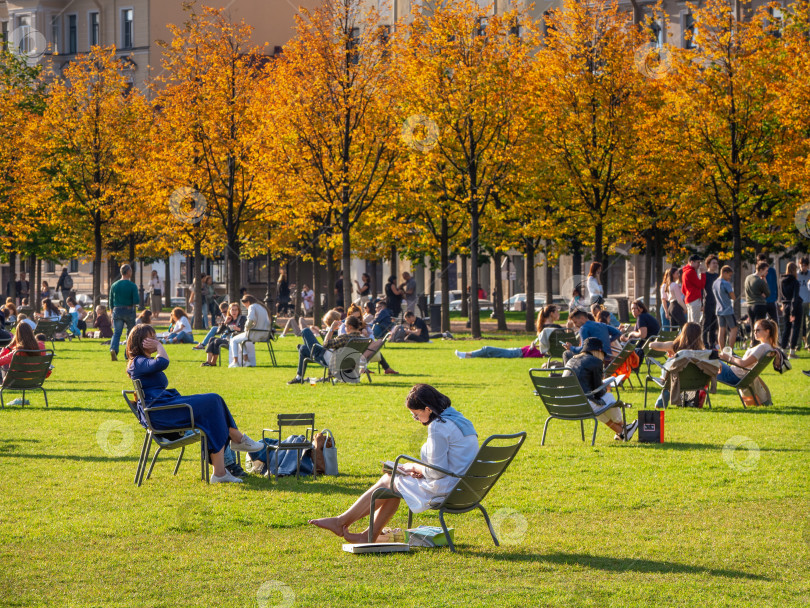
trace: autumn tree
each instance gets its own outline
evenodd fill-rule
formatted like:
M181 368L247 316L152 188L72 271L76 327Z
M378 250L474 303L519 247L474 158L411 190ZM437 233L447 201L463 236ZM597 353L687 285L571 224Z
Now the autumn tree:
M63 204L59 221L72 229L71 244L75 252L93 254L93 297L96 304L100 302L102 257L105 232L113 222L125 221L125 209L129 202L129 181L136 178L129 170L146 137L150 112L148 104L137 90L130 91L122 66L114 48L93 47L90 53L79 56L64 69L62 78L52 81L49 101L37 137L40 178L47 183L50 195Z
M391 66L388 42L379 24L379 15L362 0L326 0L322 6L310 12L303 9L298 19L296 36L285 46L283 56L274 64L272 85L268 90L268 105L272 106L271 119L277 137L275 142L285 171L302 185L308 198L317 202L332 219L323 225L334 224L342 239L342 265L344 273L344 300L341 304L348 308L351 302L351 282L352 228L372 206L383 189L392 169L396 149L394 145L396 126L389 110L391 99Z

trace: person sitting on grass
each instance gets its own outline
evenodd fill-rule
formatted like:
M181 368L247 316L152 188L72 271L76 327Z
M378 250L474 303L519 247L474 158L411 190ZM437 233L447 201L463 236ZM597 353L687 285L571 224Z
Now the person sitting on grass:
M147 429L146 419L142 409L179 404L188 404L193 411L194 426L204 432L207 438L209 455L214 471L210 483L241 482L239 478L231 474L225 467L224 453L229 441L231 450L253 452L264 449L264 444L257 442L240 432L224 400L217 394L213 393L183 396L175 389L168 389L168 380L164 372L168 368L170 361L165 349L157 339L154 328L149 325L136 325L127 337L126 352L128 360L127 373L131 379L141 382L146 403L137 402L140 424ZM191 422L187 408L150 411L151 424L157 429L170 429L190 426Z
M68 297L66 303L69 308L69 313L72 317L71 332L75 335L79 335L83 338L86 337L87 324L86 322L87 314L81 304L78 304L73 297Z
M427 428L427 440L421 449L420 459L425 463L437 466L461 476L470 465L478 452L478 439L476 431L472 423L451 406L451 400L428 384L418 384L410 390L405 402L411 416ZM432 504L445 498L457 483L457 478L444 475L433 469L414 463L399 465L406 473L397 472L394 488L402 497L412 512L419 513L428 510ZM391 473L386 473L346 511L335 517L308 520L310 524L330 531L351 543L363 543L368 541L368 529L359 533L350 532L348 527L361 519L369 516L372 493L379 488L391 488ZM376 500L373 538L377 541L383 528L395 514L400 504L400 498Z
M621 337L621 332L617 329L607 324L594 321L589 319L587 313L581 310L576 310L570 315L570 320L579 331L580 343L584 345L586 339L590 337L594 337L599 339L605 355L604 362L607 365L612 358L611 343ZM566 363L571 357L582 352L583 346L572 346L570 343L565 343L566 350L563 354L563 362Z
M362 322L356 316L351 316L346 319L347 334L337 335L341 323L339 319L334 319L324 339L323 346L318 342L311 328L306 328L302 330L301 336L304 342L299 347L299 361L296 376L286 384L303 384L303 372L306 359L311 359L328 368L335 350L345 346L351 339L362 338L360 331Z
M721 369L718 377L718 381L730 386L736 386L749 370L756 366L763 356L776 349L778 338L778 326L772 319L758 319L754 325L753 338L757 344L746 350L742 357L737 357L732 354L720 353L720 359L725 362L721 364Z
M214 336L221 333L222 323L217 325L212 325L208 332L202 341L191 348L194 350L202 350L206 348L211 340ZM219 309L223 320L227 315L229 309L229 305L226 301L219 304ZM239 306L237 302L236 306Z
M405 328L405 334L404 341L423 343L427 343L432 339L436 339L443 338L452 339L450 332L442 333L435 333L431 335L424 319L416 316L414 312L409 311L404 314L404 321L409 326Z
M153 316L151 311L148 309L144 309L136 319L136 324L142 324L151 325Z
M677 337L671 341L654 341L649 344L650 349L665 352L668 357L675 357L680 353L686 351L701 351L706 350L702 337L702 326L693 322L687 322L682 327ZM670 401L670 391L664 387L656 401L656 408L667 408ZM664 379L666 375L666 371L662 369L661 378Z
M557 323L560 317L558 306L552 304L541 309L538 314L536 323L537 337L531 344L523 347L505 348L486 346L476 350L468 352L455 351L456 356L461 359L472 358L541 358L547 356L550 346L549 339L551 332L562 327Z
M616 402L616 398L603 384L603 362L605 358L604 348L600 338L590 337L584 340L581 352L567 360L563 376L575 375L586 394L596 391L592 395L588 395L588 401L591 407L595 411ZM616 433L614 439L621 440L630 440L637 429L638 421L633 422L625 426L620 408L614 406L596 417Z
M97 329L101 338L108 339L112 338L113 334L112 322L107 312L106 306L98 305L95 310L95 318L93 321L93 327Z
M213 337L208 344L206 348L207 360L200 365L203 367L212 367L217 365L220 354L220 349L229 344L230 337L243 331L246 323L246 317L241 314L241 308L238 302L232 302L227 309L227 313L223 322L217 327L218 335Z
M169 332L162 340L164 344L169 343L173 344L180 343L195 343L190 322L186 312L183 308L177 307L171 311L171 320L172 324Z

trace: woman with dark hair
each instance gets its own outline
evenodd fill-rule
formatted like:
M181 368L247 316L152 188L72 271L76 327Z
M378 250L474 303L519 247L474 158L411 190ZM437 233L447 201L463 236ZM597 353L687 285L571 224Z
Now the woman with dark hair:
M393 274L389 278L385 288L385 295L386 305L392 316L392 317L396 318L400 316L402 312L402 301L405 293L397 285L396 278Z
M686 304L681 285L681 269L673 267L667 273L665 279L667 306L667 313L670 328L674 328L683 327L687 322Z
M45 352L45 346L44 342L38 341L34 335L34 331L27 323L21 323L17 326L15 335L11 343L0 351L0 368L4 368L9 366L14 352L18 350Z
M706 350L703 341L701 324L686 321L677 337L671 341L654 341L649 344L650 349L660 351L666 352L668 357L676 357L680 351L701 351ZM664 388L656 401L656 408L666 408L669 404L670 394L668 389ZM662 370L661 378L665 378L666 371Z
M568 308L569 314L576 310L580 308L584 308L585 302L582 295L582 291L580 286L575 286L572 291L571 298Z
M467 352L455 351L456 356L461 359L472 358L540 358L545 356L550 347L549 341L551 332L555 329L563 329L557 322L560 317L559 307L552 304L541 309L538 313L536 326L537 332L537 338L529 345L521 347L507 348L484 346L474 351Z
M427 464L431 464L459 475L463 474L472 462L478 450L477 434L471 422L451 406L450 399L431 386L417 383L411 390L406 399L405 404L413 418L428 428L427 442L422 446L420 459ZM443 499L452 489L458 480L428 467L413 463L400 465L401 471L397 474L394 488L403 498L411 510L416 513L428 510L433 501ZM368 539L368 529L360 533L349 532L349 527L355 522L369 515L372 494L376 489L391 486L391 473L386 473L358 499L349 509L337 517L314 519L308 523L328 530L352 543L363 543ZM384 527L398 510L400 498L382 500L376 500L375 527L373 536L376 540Z
M214 335L206 346L207 360L201 364L201 367L213 367L217 365L220 354L220 349L224 346L228 346L231 336L235 335L243 331L246 323L246 317L241 314L241 308L238 302L232 302L227 307L227 314Z
M631 331L629 324L622 328L625 332L622 338L623 342L629 339L637 339L644 341L653 336L657 335L660 330L660 325L653 315L650 314L648 309L643 300L637 299L632 302L631 307L631 311L637 322Z
M61 312L57 306L53 303L51 299L46 297L42 301L42 312L39 318L46 319L59 320L61 317Z
M278 296L277 309L277 315L288 314L289 312L291 300L291 289L286 275L286 271L283 268L277 281L277 292Z
M586 285L590 296L590 303L592 304L596 303L600 304L604 302L604 291L600 280L600 276L602 269L602 264L599 262L592 262L590 267Z
M371 293L370 283L371 279L370 275L367 273L362 273L362 286L355 278L356 291L358 295L358 299L356 302L362 309L369 300Z
M803 301L800 294L800 285L797 277L799 268L795 262L788 262L786 271L781 280L782 306L781 310L785 320L784 331L782 335L780 345L783 351L790 348L788 358L797 358L796 351L801 331L801 318L803 306Z
M143 408L154 408L167 405L188 404L193 412L194 425L205 433L208 443L208 452L215 472L210 479L211 483L231 482L241 482L240 478L232 476L225 467L224 452L229 440L231 450L250 452L264 450L264 444L254 441L239 431L227 406L221 396L213 393L181 396L177 390L168 388L168 379L163 371L169 367L169 358L164 347L156 338L156 333L152 326L142 324L134 326L126 341L127 373L132 379L141 382L146 403L137 402L140 422L146 428L146 420L143 414ZM170 429L190 426L191 421L187 408L151 411L150 420L156 429Z

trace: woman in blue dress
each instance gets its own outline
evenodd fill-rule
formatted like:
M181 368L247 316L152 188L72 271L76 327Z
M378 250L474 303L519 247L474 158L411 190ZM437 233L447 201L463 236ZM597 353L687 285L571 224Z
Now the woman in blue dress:
M151 325L136 325L128 336L126 347L128 362L127 372L130 377L141 382L146 403L138 402L140 422L146 428L146 422L142 408L181 404L191 405L194 418L194 425L206 434L210 459L214 469L210 483L239 482L243 480L230 474L225 468L224 451L229 441L232 450L252 452L264 449L264 444L257 442L240 432L222 397L213 393L183 396L175 389L168 389L168 380L164 372L169 365L169 358L162 344L157 340L155 331ZM155 429L170 429L191 425L187 409L179 408L149 413Z

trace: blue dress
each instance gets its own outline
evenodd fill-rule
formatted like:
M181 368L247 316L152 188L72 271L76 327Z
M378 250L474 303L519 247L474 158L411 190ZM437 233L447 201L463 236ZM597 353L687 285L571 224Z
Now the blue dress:
M169 366L169 360L161 357L153 358L140 355L134 358L127 368L127 372L133 380L140 380L147 404L138 403L139 418L142 426L147 427L142 407L153 407L178 404L189 404L193 411L195 427L201 429L208 437L208 448L211 453L217 453L229 443L229 428L236 428L236 424L226 404L221 396L213 393L185 396L180 395L176 389L168 389L168 380L163 371ZM187 410L179 408L151 413L150 418L155 429L168 429L189 426L191 422Z

